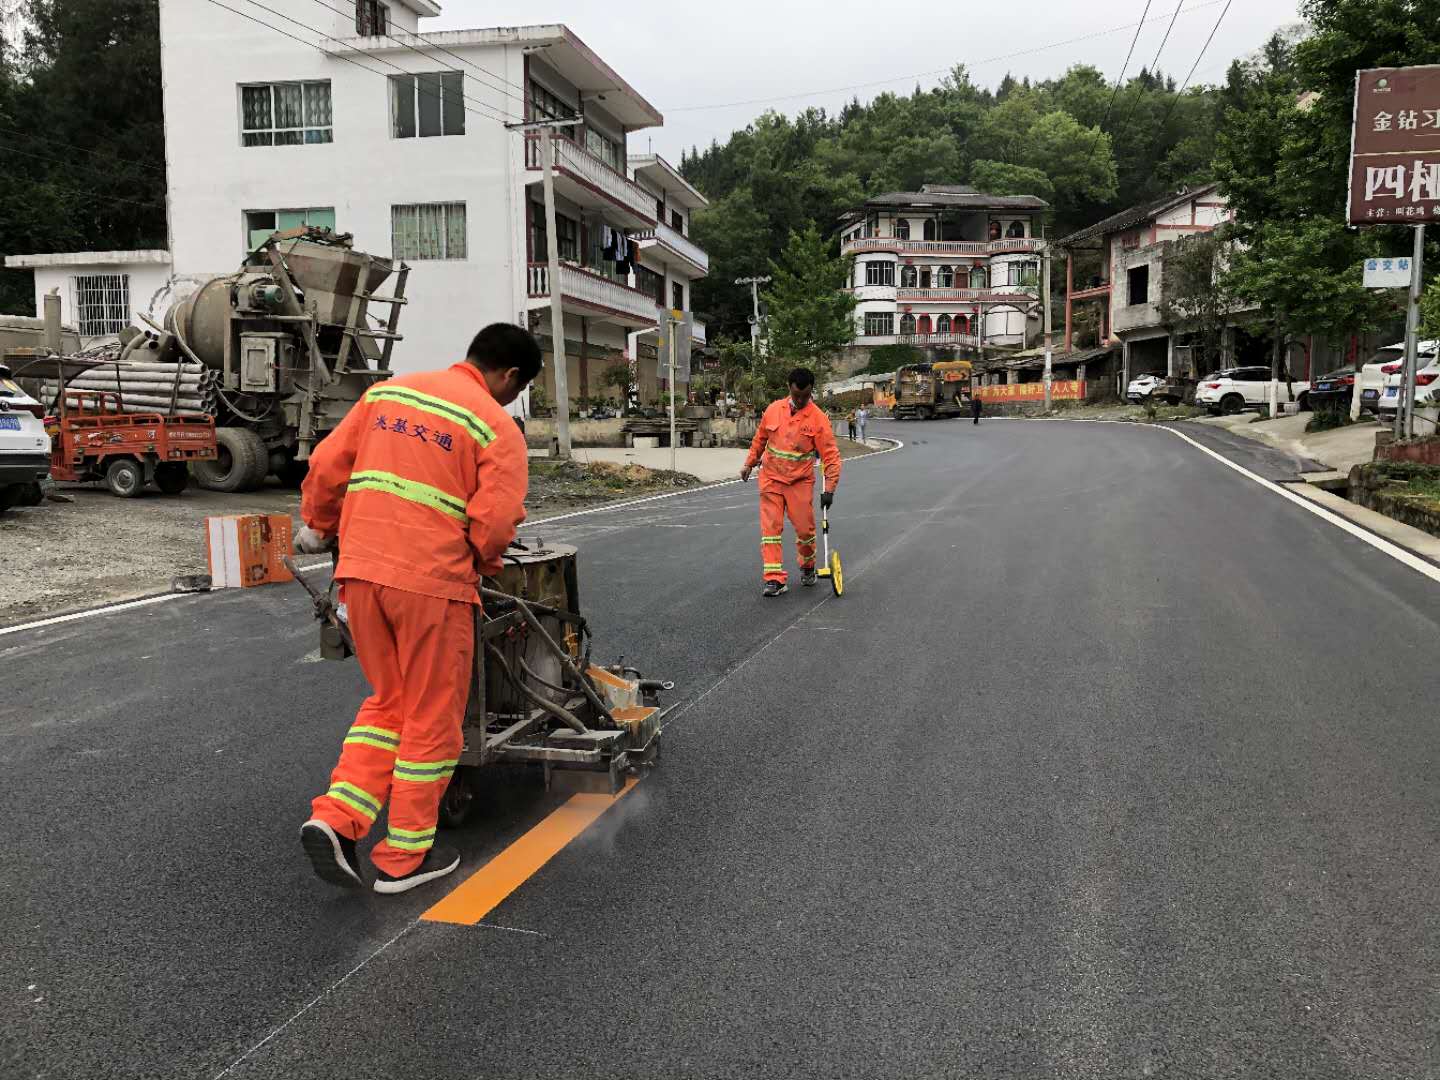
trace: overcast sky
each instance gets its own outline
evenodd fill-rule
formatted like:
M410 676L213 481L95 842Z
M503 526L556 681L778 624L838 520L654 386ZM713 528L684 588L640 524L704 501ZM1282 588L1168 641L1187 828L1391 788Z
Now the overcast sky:
M1042 80L1081 62L1098 66L1111 81L1118 75L1145 5L1143 0L1011 0L1005 3L876 4L871 0L714 0L703 4L677 0L442 0L443 18L423 21L422 30L564 22L666 117L664 127L632 134L631 152L653 148L678 165L682 149L724 139L768 107L790 114L814 104L835 111L857 92L863 101L883 91L910 92L917 81L928 88L955 63L965 62L977 84L994 87L1006 72ZM1221 79L1231 59L1256 50L1276 28L1297 22L1296 0L1240 0L1232 3L1196 74L1196 83ZM1182 81L1225 6L1225 0L1184 0L1158 66ZM1178 0L1153 0L1126 77L1153 62ZM850 91L836 88L875 83ZM755 99L783 99L742 105Z

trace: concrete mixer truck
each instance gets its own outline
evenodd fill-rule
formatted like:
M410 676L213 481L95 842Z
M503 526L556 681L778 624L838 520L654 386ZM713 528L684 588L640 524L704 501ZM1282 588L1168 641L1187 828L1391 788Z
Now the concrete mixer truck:
M315 227L276 234L252 251L237 273L209 279L169 309L162 325L124 340L118 364L192 364L205 369L206 410L214 413L220 453L215 460L195 462L191 466L201 487L228 492L252 490L273 473L288 483L298 483L311 451L373 384L388 377L410 267L354 250L351 236ZM395 281L389 296L379 291L393 273ZM384 312L384 319L371 315L372 305Z

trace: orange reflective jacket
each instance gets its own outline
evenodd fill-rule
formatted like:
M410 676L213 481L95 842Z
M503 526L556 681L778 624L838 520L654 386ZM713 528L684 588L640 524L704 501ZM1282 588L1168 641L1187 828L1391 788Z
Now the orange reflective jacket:
M771 404L761 418L746 461L747 469L763 463L760 483L762 487L813 481L813 461L819 457L823 462L826 491L834 491L841 474L841 459L828 416L812 402L797 412L788 396Z
M302 494L301 515L305 523L326 536L339 533L341 554L335 577L363 580L437 598L476 602L478 576L499 573L503 554L523 519L529 465L524 437L515 422L490 393L479 370L464 362L444 370L395 378L375 385L313 452Z

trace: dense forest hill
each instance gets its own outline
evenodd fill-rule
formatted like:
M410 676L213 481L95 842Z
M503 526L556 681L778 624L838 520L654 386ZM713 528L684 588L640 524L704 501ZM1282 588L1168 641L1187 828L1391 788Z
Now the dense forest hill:
M823 233L832 230L839 215L880 192L918 190L922 183L967 184L991 194L1035 194L1053 206L1049 234L1058 237L1125 207L1210 178L1216 135L1226 102L1225 88L1181 88L1164 72L1144 70L1118 88L1093 66L1074 65L1061 78L1032 83L1007 76L994 91L976 86L960 65L934 89L851 102L836 116L815 108L790 117L769 111L722 143L682 156L681 171L713 204L695 220L695 238L711 255L712 274L696 286L696 307L711 319L711 335L746 336L749 296L732 284L736 277L765 273L792 233L814 223Z

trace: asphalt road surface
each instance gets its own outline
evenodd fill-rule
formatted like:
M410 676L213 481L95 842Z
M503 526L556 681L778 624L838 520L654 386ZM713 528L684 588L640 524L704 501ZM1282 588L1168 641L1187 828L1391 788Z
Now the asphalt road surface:
M426 907L553 810L559 799L520 785L502 789L458 836L467 863L451 882L395 899L337 893L312 878L295 836L364 688L356 665L316 662L307 602L296 588L194 597L0 638L0 1075L7 1078L730 1077L1412 1077L1440 1075L1440 824L1434 658L1440 634L1440 586L1165 432L1136 426L986 421L876 426L910 445L848 466L833 516L849 587L840 601L817 589L761 600L755 487L736 485L526 531L582 545L582 597L604 662L618 656L679 684L662 766L474 927L416 921Z

